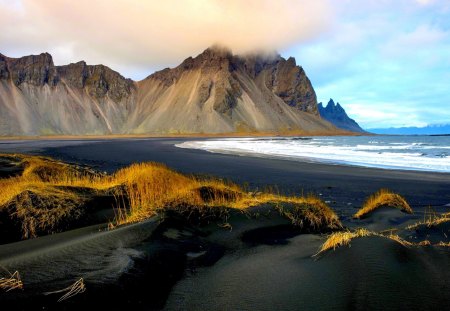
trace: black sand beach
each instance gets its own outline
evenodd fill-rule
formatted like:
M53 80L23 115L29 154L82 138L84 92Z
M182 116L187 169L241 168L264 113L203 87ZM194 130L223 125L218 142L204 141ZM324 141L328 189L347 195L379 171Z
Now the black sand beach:
M404 195L413 207L421 208L430 205L436 208L450 203L450 174L442 173L379 169L317 163L222 154L214 154L204 151L178 148L173 145L186 140L174 138L157 138L153 139L125 139L84 141L26 141L10 142L0 141L0 152L19 152L46 155L65 161L89 165L100 171L111 172L135 162L151 161L164 163L170 167L183 173L212 175L230 180L241 184L246 183L252 189L263 189L268 186L275 186L282 193L315 193L330 203L341 214L347 216L346 211L352 214L359 207L367 196L382 188L387 188Z
M303 233L290 227L288 221L268 208L253 211L254 218L238 213L230 216L231 231L213 224L198 228L170 215L163 223L156 219L106 232L101 225L0 246L0 265L21 272L28 291L0 292L0 302L10 309L78 309L89 305L113 309L132 307L136 309L201 310L440 310L447 309L450 302L450 251L448 247L406 247L392 240L374 236L353 241L350 248L346 246L313 258L325 239L324 235ZM403 230L406 226L422 219L425 209L430 206L437 212L448 212L450 200L450 174L387 170L232 155L214 154L202 151L177 148L173 145L184 139L125 139L86 141L0 141L0 152L30 153L50 156L64 161L91 166L97 170L111 172L135 162L150 161L162 162L183 173L212 175L242 184L246 183L252 192L271 186L286 194L314 193L330 205L347 228L363 227L372 230L396 229L403 238L411 240L421 238L419 233ZM408 215L396 210L380 210L365 220L355 220L351 218L366 198L381 188L388 188L405 196L414 211L414 215ZM79 277L84 277L87 291L63 303L57 303L54 295L45 296L41 293L67 287ZM427 238L446 239L449 228L441 228L439 232L427 233Z

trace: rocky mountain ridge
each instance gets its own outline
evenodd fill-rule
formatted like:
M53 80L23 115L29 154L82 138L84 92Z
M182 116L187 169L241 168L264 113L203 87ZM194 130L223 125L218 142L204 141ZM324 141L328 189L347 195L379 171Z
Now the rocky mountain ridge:
M11 58L0 54L0 135L35 135L140 134L153 133L164 134L258 132L278 132L295 131L332 133L337 129L319 117L316 94L302 67L297 66L294 58L285 59L278 55L264 56L260 55L240 56L232 54L230 50L213 46L196 57L189 57L175 68L158 71L141 81L135 82L102 65L88 65L83 61L62 66L55 66L50 54L45 53L17 58Z
M339 103L335 103L331 98L325 108L322 103L318 103L318 110L322 118L328 121L338 128L349 131L354 132L365 133L366 131L360 127L358 123L353 119L349 117L343 107Z

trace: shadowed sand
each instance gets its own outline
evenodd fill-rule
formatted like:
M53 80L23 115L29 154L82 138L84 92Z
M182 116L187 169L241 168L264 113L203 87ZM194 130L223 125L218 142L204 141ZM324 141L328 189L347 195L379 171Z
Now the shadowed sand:
M275 247L265 246L258 246L250 252L239 252L224 258L211 269L201 270L179 282L175 287L166 306L168 310L193 310L207 308L213 310L272 310L277 307L287 310L298 310L300 306L305 310L393 310L397 309L426 310L446 308L450 273L445 268L449 261L449 253L443 254L434 249L408 249L394 242L375 237L358 240L352 243L351 248L343 248L328 254L316 261L310 258L316 251L321 241L319 237L311 235L300 235L289 240L289 245Z
M351 247L343 246L314 257L326 239L324 235L306 233L292 227L287 219L269 207L252 208L250 216L236 211L228 219L231 228L223 228L214 223L201 227L193 226L175 214L167 214L163 223L156 219L108 231L100 225L0 246L0 265L11 271L19 270L24 282L24 291L0 292L0 301L11 310L35 307L57 310L96 306L113 309L121 308L183 310L396 310L438 310L447 308L450 301L450 248L434 246L404 246L395 241L377 235L351 240ZM409 242L418 242L429 238L433 243L449 241L449 226L406 228L424 219L425 208L430 204L437 213L449 211L445 204L450 203L450 174L381 170L215 154L172 147L181 139L139 139L107 141L0 142L0 152L29 152L49 155L67 161L90 165L99 170L111 172L132 162L158 161L185 173L211 174L240 183L248 182L251 189L261 189L268 185L277 185L281 193L313 192L329 203L349 230L362 227L375 232L391 229ZM368 196L381 188L388 188L403 195L412 207L414 214L406 214L398 209L380 208L361 220L351 218ZM65 288L81 278L85 280L87 291L58 304L59 295L45 296L41 293Z

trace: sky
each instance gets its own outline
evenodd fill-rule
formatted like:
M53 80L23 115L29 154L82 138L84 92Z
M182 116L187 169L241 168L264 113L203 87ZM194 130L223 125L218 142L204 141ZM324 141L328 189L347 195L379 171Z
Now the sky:
M342 105L350 116L366 129L450 123L450 0L182 0L76 0L0 0L0 53L13 57L49 52L57 65L84 60L89 64L105 64L125 76L139 81L156 70L176 66L189 56L195 56L213 44L226 45L238 54L259 51L278 51L285 57L293 56L305 70L316 91L318 100L327 103L330 97Z

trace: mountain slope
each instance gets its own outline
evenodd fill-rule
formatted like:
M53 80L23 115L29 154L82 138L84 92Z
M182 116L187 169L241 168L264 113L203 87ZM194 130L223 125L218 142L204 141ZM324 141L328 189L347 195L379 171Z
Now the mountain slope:
M331 124L321 119L318 113L315 92L303 69L296 65L293 57L286 60L278 55L267 57L256 55L243 57L235 55L223 48L213 47L194 58L188 58L176 68L159 71L137 83L102 65L90 66L83 62L55 67L51 55L46 53L18 58L9 58L0 54L0 135L29 135L60 134L83 135L87 134L168 133L190 133L273 132L296 131L331 133L337 131Z
M335 104L333 100L334 99L330 99L326 107L323 107L322 103L318 103L318 109L321 117L328 121L334 125L338 128L349 131L356 132L360 132L362 133L367 132L361 128L356 121L350 118L342 107L339 103Z
M62 66L54 66L51 56L45 53L35 56L30 56L14 59L0 55L0 134L5 135L73 134L92 134L121 133L128 114L127 109L133 105L136 88L134 82L124 78L117 73L104 66L88 66L83 62Z

